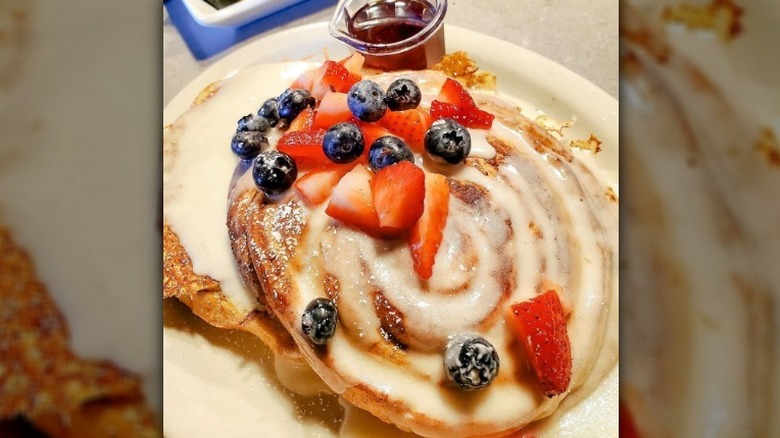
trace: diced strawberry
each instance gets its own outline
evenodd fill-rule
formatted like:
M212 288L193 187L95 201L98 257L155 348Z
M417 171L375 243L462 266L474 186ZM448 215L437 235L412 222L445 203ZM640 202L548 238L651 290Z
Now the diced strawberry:
M449 204L449 187L445 177L436 173L425 173L425 194L423 214L412 229L410 236L409 243L415 270L420 278L428 280L432 275L435 257L443 237L443 231L447 220Z
M342 60L338 62L343 65L351 72L357 75L362 75L362 68L365 61L365 57L361 54L357 52Z
M364 150L363 152L356 162L362 164L366 164L368 163L370 148L373 143L377 138L388 135L392 135L392 133L377 123L363 122L353 118L353 122L360 128L363 135L364 143Z
M335 165L312 170L301 177L293 185L305 202L310 205L319 205L329 198L334 188L339 181L354 166L348 165Z
M338 123L352 120L354 117L349 109L347 105L347 93L330 92L324 95L317 110L313 125L313 128L322 128L327 129Z
M377 139L383 136L393 135L388 129L376 123L360 122L359 125L363 135L365 146L366 152L376 140Z
M315 99L320 100L329 92L337 92L346 93L354 83L358 82L363 77L350 71L342 65L334 61L327 60L320 68L314 78L311 94Z
M431 104L431 115L434 120L447 117L455 120L465 127L470 128L489 129L492 125L495 116L476 107L470 108L459 107L449 103L434 100Z
M568 388L571 380L572 366L571 346L567 328L567 321L561 303L557 294L553 289L537 296L530 300L510 305L510 316L518 338L524 349L530 364L536 374L543 392L548 398L565 392Z
M402 138L413 151L420 153L424 152L424 140L426 132L430 128L432 121L431 115L421 109L417 108L403 111L387 111L384 116L378 123L385 127L395 135Z
M306 168L318 167L332 163L324 154L322 146L325 130L319 129L310 131L288 131L283 134L277 145L277 150L293 157L299 169Z
M314 76L317 74L318 70L316 67L315 69L309 70L303 73L291 84L289 88L294 89L304 89L311 92L314 82Z
M459 107L468 108L475 108L476 105L473 99L465 88L457 81L448 77L435 100L448 103Z
M419 167L408 161L403 161L381 169L374 176L371 183L373 199L373 203L378 214L380 226L387 235L400 235L411 228L418 220L423 212L425 193L425 174Z
M288 129L288 132L293 131L307 131L311 129L314 121L315 115L314 110L310 107L306 107L291 123Z
M348 226L374 236L381 236L378 216L373 204L371 189L371 183L372 173L361 165L357 165L351 171L344 175L333 190L330 201L326 209L326 214Z

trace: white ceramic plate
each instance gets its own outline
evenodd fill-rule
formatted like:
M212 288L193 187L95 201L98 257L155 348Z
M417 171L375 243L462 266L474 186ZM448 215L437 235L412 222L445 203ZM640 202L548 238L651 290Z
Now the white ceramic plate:
M248 23L259 18L273 13L306 0L242 0L221 9L217 9L204 0L183 0L184 4L197 22L206 26L237 26Z
M247 334L215 329L200 321L181 305L167 301L164 313L165 321L163 347L165 434L171 438L194 436L277 436L283 425L296 424L293 431L286 430L283 436L333 436L338 429L329 416L339 409L334 396L320 396L309 399L291 395L276 381L272 356L260 341ZM484 69L494 72L498 76L499 91L516 99L527 116L535 118L540 111L557 120L564 121L576 118L575 126L565 131L564 139L587 138L592 132L603 142L603 150L597 157L599 164L617 181L618 159L618 102L599 88L565 68L539 55L503 41L461 28L446 26L447 51L466 50ZM326 56L336 59L346 56L349 51L329 37L326 23L317 23L284 31L250 43L228 55L204 72L181 91L164 110L164 123L169 124L190 107L192 101L205 86L249 66L266 63L293 60L321 61ZM602 415L602 424L609 424L615 427L586 432L584 436L617 437L617 379L614 371L601 390L608 394L600 406L583 407L577 415Z

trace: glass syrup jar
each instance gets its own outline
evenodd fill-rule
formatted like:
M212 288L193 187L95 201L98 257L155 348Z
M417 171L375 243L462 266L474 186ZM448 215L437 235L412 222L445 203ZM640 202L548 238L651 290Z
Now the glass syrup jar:
M445 52L443 20L447 9L447 0L340 0L329 26L330 35L363 55L366 67L385 71L407 69L418 70L427 68L441 61Z

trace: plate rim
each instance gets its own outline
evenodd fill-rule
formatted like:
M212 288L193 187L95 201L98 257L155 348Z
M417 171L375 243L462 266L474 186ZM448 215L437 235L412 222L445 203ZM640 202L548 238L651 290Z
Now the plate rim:
M259 61L263 58L257 55L257 48L275 39L284 40L288 35L323 30L327 32L328 22L320 21L287 29L274 33L249 40L243 44L236 47L196 76L176 94L164 108L164 124L170 123L186 109L177 110L183 103L187 103L187 109L191 102L204 87L213 82L228 77L241 69L265 63L285 61ZM564 76L564 82L568 79L584 87L588 93L618 110L619 104L618 99L612 96L592 82L564 66L538 53L526 48L497 38L455 25L445 24L445 33L488 39L492 47L498 46L507 47L520 52L538 66L559 75ZM345 47L335 40L323 43L323 47ZM249 58L256 58L249 61L245 60Z

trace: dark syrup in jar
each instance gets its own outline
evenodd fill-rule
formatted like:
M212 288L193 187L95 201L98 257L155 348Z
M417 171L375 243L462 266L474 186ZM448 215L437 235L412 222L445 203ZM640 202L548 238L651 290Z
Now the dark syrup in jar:
M385 20L384 22L380 22L370 27L357 30L352 35L364 41L372 43L381 43L385 44L398 42L412 37L418 33L425 27L426 23L414 21Z
M444 53L442 28L426 41L420 45L421 32L434 17L436 12L434 7L425 0L387 0L365 5L354 14L348 24L348 31L352 37L371 44L390 44L408 40L410 49L395 55L376 56L366 55L366 66L386 70L409 69L423 69L440 60Z

